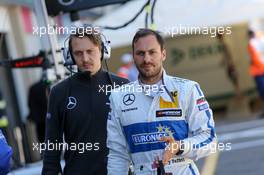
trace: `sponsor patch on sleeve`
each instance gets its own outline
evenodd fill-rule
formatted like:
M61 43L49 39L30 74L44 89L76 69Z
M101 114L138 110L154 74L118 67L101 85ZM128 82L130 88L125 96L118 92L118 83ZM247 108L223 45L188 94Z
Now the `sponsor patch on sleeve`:
M203 98L199 98L196 102L197 105L201 104L205 102L206 102L206 101L205 97L201 97Z
M160 110L156 111L156 117L181 117L182 115L182 110L180 109L172 109L168 110Z
M209 107L208 103L203 104L198 106L199 111L205 110L209 108Z

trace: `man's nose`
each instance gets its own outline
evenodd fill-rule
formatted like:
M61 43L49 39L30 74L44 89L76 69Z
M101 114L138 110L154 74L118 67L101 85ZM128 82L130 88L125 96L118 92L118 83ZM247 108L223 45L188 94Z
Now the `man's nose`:
M146 53L144 58L144 62L147 63L149 63L151 60L151 58L149 54L147 53Z
M89 55L85 52L84 51L83 58L83 62L88 62L89 60Z

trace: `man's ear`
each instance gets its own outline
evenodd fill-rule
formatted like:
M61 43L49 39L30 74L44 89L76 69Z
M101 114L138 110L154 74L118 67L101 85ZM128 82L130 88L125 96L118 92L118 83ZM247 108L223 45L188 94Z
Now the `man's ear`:
M164 48L162 51L162 61L165 61L166 57L166 50Z

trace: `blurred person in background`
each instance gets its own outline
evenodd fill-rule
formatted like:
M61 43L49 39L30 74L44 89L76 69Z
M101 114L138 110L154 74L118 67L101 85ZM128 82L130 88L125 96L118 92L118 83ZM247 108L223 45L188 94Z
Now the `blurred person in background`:
M131 82L136 81L138 79L138 75L139 73L133 61L133 64L130 68L128 72L128 80Z
M10 168L10 161L12 154L12 148L9 146L8 145L6 140L0 128L0 175L5 175L9 172Z
M264 102L264 37L256 37L255 32L251 30L248 31L249 42L248 47L248 51L250 56L251 62L249 71L251 76L255 79L256 84L258 92L263 102ZM260 116L260 117L264 117L264 105L262 108L263 110Z
M0 128L7 139L7 131L8 123L8 119L6 115L6 105L7 105L5 100L2 95L1 90L0 91Z
M118 69L117 74L120 77L128 79L130 81L135 81L137 79L138 73L136 66L134 64L132 55L128 53L121 55L121 61L123 65Z
M38 82L32 85L29 90L28 102L29 110L29 114L28 119L34 122L36 126L37 132L38 141L41 143L43 143L45 139L45 121L46 119L47 107L48 89L49 88L46 82L44 82L42 78Z

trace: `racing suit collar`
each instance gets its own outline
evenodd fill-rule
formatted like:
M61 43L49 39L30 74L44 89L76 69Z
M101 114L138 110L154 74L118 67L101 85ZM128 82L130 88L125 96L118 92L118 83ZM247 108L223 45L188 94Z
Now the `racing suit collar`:
M169 90L172 88L170 77L167 75L165 70L163 68L162 76L162 80L161 78L162 83L161 87L162 87L159 93L156 94L159 95L163 98L163 100L167 101L174 102L174 100ZM142 86L142 84L139 78L138 79L136 82L137 85ZM144 95L148 95L144 92L142 92L146 94Z
M163 100L167 101L174 102L174 99L171 94L170 90L172 89L171 80L170 80L171 78L167 75L165 70L163 68L162 81L163 89L160 93L160 95L163 99Z

